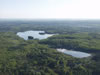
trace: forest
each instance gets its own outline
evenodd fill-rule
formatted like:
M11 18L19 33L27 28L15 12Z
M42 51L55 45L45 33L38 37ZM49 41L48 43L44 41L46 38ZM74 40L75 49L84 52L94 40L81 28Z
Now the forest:
M65 21L67 20L61 21L29 21L19 20L15 21L9 20L11 21L6 21L2 20L1 22L0 20L0 75L100 75L100 21L91 21L93 20L87 21ZM39 39L25 40L16 35L17 32L26 31L29 30L42 30L49 34L53 33L54 34L58 34L46 39L40 40ZM82 58L76 58L66 54L61 53L56 50L56 48L59 48L72 49L76 51L80 51L89 53L93 56L90 57Z

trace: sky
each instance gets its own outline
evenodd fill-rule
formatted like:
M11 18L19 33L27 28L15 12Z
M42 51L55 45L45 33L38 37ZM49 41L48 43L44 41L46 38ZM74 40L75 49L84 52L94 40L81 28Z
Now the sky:
M0 0L0 18L3 19L100 19L100 0Z

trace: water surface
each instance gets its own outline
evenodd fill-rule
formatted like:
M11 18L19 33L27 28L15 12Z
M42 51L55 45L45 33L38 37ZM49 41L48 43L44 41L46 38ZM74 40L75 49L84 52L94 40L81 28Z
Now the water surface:
M18 36L25 39L26 40L28 40L28 36L31 36L35 39L40 39L38 40L45 39L54 35L55 34L46 34L45 31L37 31L29 30L31 31L19 32L17 34ZM45 34L40 34L40 33L44 33Z
M83 52L70 50L64 49L57 49L57 51L70 55L74 57L81 58L87 57L91 56L91 54Z

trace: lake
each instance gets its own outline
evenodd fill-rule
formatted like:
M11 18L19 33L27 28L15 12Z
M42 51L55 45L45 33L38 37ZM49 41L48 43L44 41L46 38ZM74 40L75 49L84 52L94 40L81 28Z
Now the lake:
M17 34L18 36L26 40L28 40L28 36L31 36L35 39L40 39L38 40L45 39L54 35L56 34L46 34L45 31L37 31L29 30L31 31L19 32ZM81 58L88 57L92 55L84 52L70 50L64 49L57 49L57 51L70 55L74 57Z
M83 52L70 50L64 49L57 49L57 51L70 55L77 58L82 58L91 56L91 54Z
M38 40L45 39L54 35L55 34L46 34L45 31L37 31L29 30L31 31L19 32L17 34L18 36L26 40L28 40L28 36L31 36L35 39L40 39Z

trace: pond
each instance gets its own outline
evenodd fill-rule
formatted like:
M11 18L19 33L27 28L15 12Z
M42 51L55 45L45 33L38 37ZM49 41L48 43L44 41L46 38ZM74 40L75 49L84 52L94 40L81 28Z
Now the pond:
M55 34L46 34L45 31L37 31L29 30L31 31L19 32L17 34L18 36L26 40L28 40L29 35L30 36L34 38L35 39L40 39L38 40L45 39L54 35Z
M64 49L57 49L57 51L70 55L77 58L82 58L91 56L91 54L83 52L70 50Z

